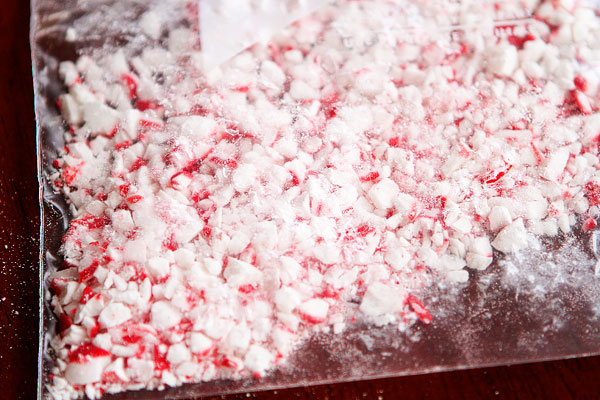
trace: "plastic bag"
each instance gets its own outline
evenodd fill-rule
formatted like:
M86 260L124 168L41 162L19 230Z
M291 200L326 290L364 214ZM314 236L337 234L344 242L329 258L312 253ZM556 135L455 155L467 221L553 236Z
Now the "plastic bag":
M317 162L320 146L329 141L340 147L352 148L352 139L344 132L352 132L363 124L369 111L374 126L385 126L394 134L381 140L376 137L389 133L369 131L369 125L360 132L393 149L402 149L403 138L416 147L411 149L412 159L394 161L395 174L417 175L415 170L426 167L436 143L426 143L444 135L434 129L419 132L411 125L402 125L400 129L379 110L369 110L368 102L357 108L343 108L350 102L372 98L386 105L378 94L403 92L394 112L404 119L426 124L430 118L443 118L441 113L427 113L426 110L445 110L444 97L460 97L460 84L456 93L428 93L425 86L436 87L440 77L452 83L453 75L461 79L492 71L501 83L526 78L522 85L531 84L531 96L539 94L535 76L535 63L523 65L529 75L517 76L514 64L537 35L552 34L568 36L565 28L561 31L560 24L566 24L573 10L554 11L546 5L533 4L528 8L508 4L496 10L491 3L470 6L444 2L423 4L416 2L385 3L377 1L325 6L314 15L279 33L267 44L258 44L221 66L207 72L198 37L202 31L196 2L101 1L89 2L69 1L59 5L52 1L39 0L34 6L32 38L36 92L36 110L39 123L40 177L43 187L43 228L41 262L43 268L42 291L45 295L42 301L39 397L64 397L86 394L90 397L100 396L104 392L147 388L137 376L143 367L118 365L117 360L130 357L153 361L151 387L165 390L128 393L127 397L136 396L147 398L180 398L200 395L285 387L308 384L417 373L460 368L511 363L598 353L600 336L597 321L597 306L598 302L595 219L595 210L577 214L579 219L565 222L574 231L552 235L552 228L560 225L552 214L561 212L556 206L554 212L546 205L547 223L535 216L542 201L534 193L543 186L534 181L532 192L520 194L528 197L526 208L521 211L530 231L535 230L541 234L523 239L518 217L503 239L495 243L494 263L481 271L473 267L492 260L487 254L473 252L471 268L465 269L460 263L460 244L452 236L440 242L440 257L432 256L430 266L416 263L407 271L391 266L404 264L406 256L396 254L394 259L382 259L388 250L371 240L393 223L411 225L416 220L422 220L422 230L431 220L431 231L451 225L454 233L464 229L465 223L456 213L451 214L445 197L433 197L429 187L402 187L402 192L418 199L419 209L400 209L401 203L385 194L397 189L401 180L376 161L383 156L375 150L338 155L331 152L330 159ZM208 171L225 182L230 182L242 194L258 177L234 176L240 164L249 163L244 157L258 143L271 145L287 135L285 130L288 125L300 132L297 137L298 143L280 141L275 150L293 162L296 144L300 146L304 154L312 154L313 169L302 173L292 164L286 164L283 174L275 167L265 173L260 185L276 184L281 179L282 194L304 184L314 199L321 197L323 206L307 204L315 217L340 204L347 206L339 209L340 221L347 217L350 208L359 202L344 203L351 194L339 195L339 188L345 188L345 177L335 173L331 165L343 169L344 157L361 159L361 163L353 172L365 188L365 196L379 208L392 208L406 220L394 222L393 215L371 213L371 219L342 230L339 237L345 251L356 257L360 249L372 247L370 259L361 259L355 263L366 268L355 269L352 263L341 264L344 268L324 267L337 264L330 259L335 255L336 247L325 247L328 229L338 229L314 218L311 230L322 231L323 239L315 241L301 250L318 261L309 265L301 264L308 274L302 278L284 277L280 267L274 270L267 269L265 275L279 274L278 279L292 286L296 283L306 284L320 302L302 299L306 312L287 313L299 320L298 333L288 340L278 338L279 342L287 352L282 358L285 362L276 362L252 373L250 361L223 357L228 354L193 355L195 360L205 356L213 365L212 374L200 375L187 379L185 375L174 372L175 356L169 358L169 349L182 341L188 343L190 332L185 332L184 339L170 338L153 348L148 347L152 342L133 333L117 335L110 319L101 318L98 327L75 321L77 316L55 311L65 309L72 304L64 299L69 282L74 282L72 296L80 296L71 309L81 314L82 307L96 296L95 290L103 286L89 278L100 279L98 265L84 273L94 262L79 257L80 265L64 264L64 255L76 259L68 246L75 243L66 233L84 225L87 230L95 230L110 225L110 230L117 226L113 219L109 225L101 211L94 220L92 208L82 208L87 196L95 196L96 206L110 201L108 193L98 193L94 188L78 191L78 186L85 187L87 181L81 175L102 173L107 168L99 156L114 137L123 138L111 151L112 163L124 150L165 133L156 143L168 144L171 165L181 161L181 171L162 169L153 178L173 190L202 174L209 176ZM204 128L197 123L219 107L226 109L215 119L222 125L219 138L223 147L216 150L198 162L197 155L181 155L180 148L199 150L205 144L195 142L191 147L184 137ZM214 232L202 229L208 225L199 221L200 232L187 232L197 215L186 215L189 221L182 223L154 248L132 249L129 257L137 257L140 252L176 251L176 244L208 240ZM513 174L519 169L516 161L525 159L524 153L514 160L508 151L506 159L490 160L493 169L480 176L477 182L483 187L492 186L508 190L520 181ZM94 356L80 350L91 343L97 355L111 358L105 363L93 364L103 382L100 386L92 382L73 386L63 377L69 365ZM570 121L592 120L597 110L586 108L584 84L579 80L570 100L565 103L563 109ZM110 219L120 210L133 213L150 197L119 181L118 189L125 207L112 209ZM525 136L514 137L508 131L528 131L521 120L534 124L537 118L517 108L510 122L515 126L501 131L503 141L515 147ZM575 67L591 79L597 71L591 49L589 53L573 55L561 75L570 75ZM264 281L254 281L237 285L242 300L257 292L266 293L268 306L280 309L288 307L287 302L269 298L266 277ZM161 263L154 266L139 260L143 274L137 270L128 277L139 288L148 280L161 286ZM335 83L340 91L352 88L360 90L343 99L336 97L336 91L318 93L328 95L316 100L309 83L317 79ZM120 355L109 355L93 338L108 333L124 340ZM226 270L234 264L249 273L242 274L244 278L257 272L247 267L253 265L251 253L243 253L247 244L222 268ZM470 114L461 114L461 119L448 120L446 126L464 127L463 120L494 124L495 120L481 121L469 102L478 100L466 97L463 106ZM274 110L260 120L248 110L248 101L258 104L266 98L271 99ZM105 120L122 106L126 108L121 112L141 116L133 121L133 130L123 118L118 126ZM130 173L147 170L153 161L121 158ZM313 65L301 64L281 80L276 65L314 59ZM551 161L553 150L563 158L560 145L543 155L533 144L525 143L534 165L537 157L547 156ZM593 184L584 187L583 192L569 194L594 206L596 196ZM261 226L266 235L253 237L252 241L267 246L273 241L285 243L282 235L275 241L266 224ZM594 25L574 24L570 23L571 37L585 42L585 32L578 29L594 29ZM100 115L97 108L80 108L82 101L76 96L89 96L90 102L97 102L96 93L103 95ZM548 160L542 168L543 182L560 179L560 170L557 174ZM329 130L322 140L319 118L341 124L344 117L346 125ZM317 318L324 302L330 310L341 311L334 319L329 312L326 325ZM216 86L231 98L231 104L220 103L219 92L201 92ZM437 159L441 170L449 167L458 160L446 157L450 152ZM485 57L478 69L470 70L462 61ZM197 204L209 198L217 204L220 198L198 191ZM149 65L156 69L150 73L153 82L143 82L144 67ZM525 239L527 246L511 255L502 256L499 251L510 253L513 245L522 244ZM277 218L286 219L284 203L276 203ZM276 119L280 110L291 110L292 120ZM112 260L104 259L101 269L118 271ZM136 358L127 347L139 346L140 339L145 346ZM96 154L88 159L81 155L95 142ZM209 334L205 325L202 334L219 344L218 333ZM576 147L590 138L581 135L569 142ZM163 226L145 228L145 234L162 233ZM74 71L68 67L58 67L64 61L77 61ZM443 210L443 224L431 213ZM185 252L180 252L176 264L184 265ZM498 40L500 48L493 48L484 41ZM556 47L564 46L567 55L570 42L566 39ZM176 117L184 121L173 127L168 123ZM268 197L257 196L256 204L267 203ZM399 288L389 287L394 278L401 282ZM560 83L561 72L556 72L551 80ZM382 182L387 185L381 193L374 187ZM234 157L226 157L228 150L241 153ZM209 274L208 264L204 261L202 273ZM500 217L492 219L500 224L504 215L499 208ZM430 244L439 239L427 233ZM398 302L389 302L389 296L398 296ZM276 339L269 337L262 342L272 344ZM439 13L440 5L448 7L447 12ZM463 148L469 155L475 144L470 142L471 148ZM83 158L89 165L78 169ZM436 180L435 170L429 178L430 183ZM386 76L390 82L381 83L380 76ZM83 340L76 342L77 332L81 333ZM202 206L196 204L196 210L207 212ZM197 87L184 85L197 80ZM139 176L132 186L141 186ZM408 199L397 190L398 199ZM232 271L225 278L229 282L234 275ZM327 180L316 181L316 176L324 176ZM593 20L589 13L584 15L588 22ZM259 69L254 58L263 61ZM336 203L327 202L330 197L336 197ZM167 365L170 376L164 372L163 365ZM249 306L245 313L257 312ZM497 202L497 206L510 207L505 203ZM297 82L289 82L289 76L294 76ZM492 85L489 90L504 90ZM396 99L387 103L392 109ZM497 21L509 21L506 27ZM568 150L576 158L573 146ZM290 292L284 300L296 296ZM90 93L76 93L87 88ZM226 250L233 254L233 244ZM528 19L533 15L537 17L540 21ZM195 192L186 194L193 200ZM325 46L328 40L336 46ZM399 54L392 54L398 48L402 49ZM312 76L313 70L318 71L317 77ZM393 220L384 224L382 218ZM172 139L181 141L173 146ZM440 149L449 143L442 141ZM243 232L244 225L235 228ZM213 209L206 223L213 217ZM239 350L231 350L238 357ZM114 91L106 89L109 83ZM389 201L394 207L385 207ZM133 233L131 242L137 242ZM451 252L446 250L451 246L455 249ZM99 314L108 308L98 309ZM178 310L168 308L173 314ZM165 296L157 292L154 296ZM431 75L423 74L426 69ZM373 60L371 65L365 59ZM382 261L374 262L380 256ZM466 274L469 279L463 283Z

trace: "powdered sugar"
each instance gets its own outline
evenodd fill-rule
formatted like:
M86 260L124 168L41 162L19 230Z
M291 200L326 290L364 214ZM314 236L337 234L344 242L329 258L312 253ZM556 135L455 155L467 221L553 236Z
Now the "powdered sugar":
M535 241L534 236L568 233L580 215L590 229L598 212L598 79L586 66L597 54L598 16L585 11L542 3L530 23L493 29L493 19L516 16L523 9L509 1L495 9L486 3L463 8L451 2L400 5L379 0L335 4L279 34L266 46L256 45L216 70L204 73L193 30L181 27L170 30L164 47L157 43L136 53L93 54L59 68L70 92L59 98L64 117L72 128L52 181L68 197L74 215L62 249L70 269L53 278L53 310L71 326L51 341L59 358L53 394L64 399L84 389L90 395L141 387L153 388L229 377L260 376L287 360L296 346L316 332L339 330L354 318L379 325L393 324L402 330L416 322L435 323L436 318L416 294L433 283L441 286L467 281L470 270L485 270L493 261L493 250L518 255ZM162 34L161 18L151 11L143 15L140 28L151 39ZM448 33L425 29L436 20L443 26L468 23L476 15L480 25ZM420 21L424 35L411 35L392 29L393 21ZM574 13L583 13L588 31L575 33ZM381 37L380 27L390 27Z

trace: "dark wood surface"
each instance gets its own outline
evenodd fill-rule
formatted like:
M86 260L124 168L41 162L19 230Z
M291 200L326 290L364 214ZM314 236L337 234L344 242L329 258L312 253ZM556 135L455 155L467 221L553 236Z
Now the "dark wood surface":
M36 394L38 338L38 240L39 222L34 115L29 42L29 8L27 0L2 0L0 10L0 399L34 399ZM438 399L507 398L531 399L540 398L575 399L600 398L600 356L540 363L440 373L417 376L386 379L218 397L213 399L399 399Z

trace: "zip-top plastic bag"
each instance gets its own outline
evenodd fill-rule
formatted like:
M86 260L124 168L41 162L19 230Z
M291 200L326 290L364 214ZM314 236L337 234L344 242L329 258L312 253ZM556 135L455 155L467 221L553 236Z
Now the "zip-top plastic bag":
M320 5L315 2L80 1L39 0L33 4L32 36L43 208L39 398L178 398L510 363L597 353L599 346L596 228L600 199L598 166L600 22L596 8L577 2L338 1Z

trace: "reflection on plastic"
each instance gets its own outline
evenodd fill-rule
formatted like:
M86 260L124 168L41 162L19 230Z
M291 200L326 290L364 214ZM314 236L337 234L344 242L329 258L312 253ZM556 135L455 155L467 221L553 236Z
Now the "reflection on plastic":
M199 0L199 14L203 59L205 70L209 71L255 43L267 41L276 33L295 21L313 12L326 3L318 0Z

